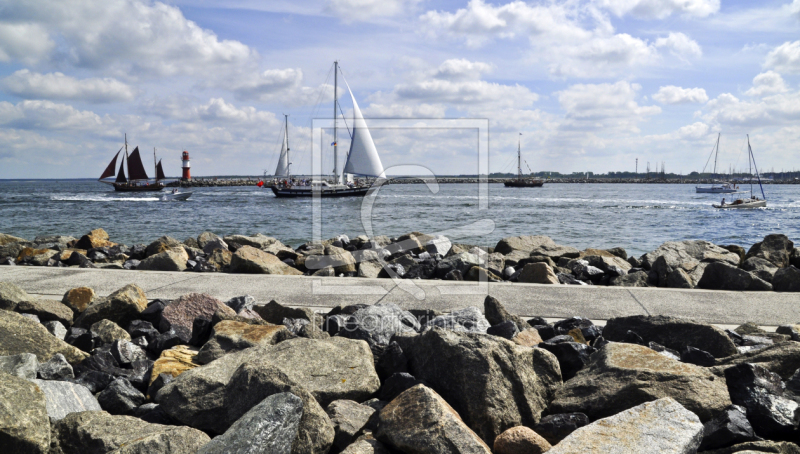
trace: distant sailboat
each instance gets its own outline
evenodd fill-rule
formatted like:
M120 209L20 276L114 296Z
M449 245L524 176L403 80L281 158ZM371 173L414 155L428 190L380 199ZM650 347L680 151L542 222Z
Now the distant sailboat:
M291 184L288 136L288 118L286 125L281 153L276 170L276 176L285 180L271 187L276 197L342 197L365 196L371 187L366 184L360 185L344 184L346 174L368 177L385 178L384 169L363 115L348 84L345 82L353 104L353 123L350 147L345 165L341 173L338 169L337 118L339 112L338 97L338 60L334 64L334 126L333 130L334 140L334 173L335 183L331 184L322 180L312 180L307 186Z
M508 180L504 182L505 187L539 187L543 186L544 182L538 179L523 179L521 167L521 132L520 137L518 141L518 172L517 179L513 180Z
M734 193L738 191L736 185L729 183L723 183L721 184L713 184L709 186L696 186L696 193ZM714 166L713 175L716 176L716 172L718 157L719 145L721 133L718 133L718 137L714 149L711 150L714 155ZM705 166L703 170L705 172Z
M714 208L725 209L763 208L767 206L767 203L760 177L754 158L753 152L749 140L749 135L747 135L748 149L750 169L750 193L751 195L749 199L737 199L729 203L725 203L725 199L723 198L721 203L712 205ZM754 195L753 190L753 170L755 170L755 175L757 179L762 195L761 199Z
M123 148L119 150L98 180L103 183L112 185L116 191L127 192L154 191L161 191L166 185L161 181L166 179L160 160L155 164L156 178L155 182L151 182L144 168L138 147L136 147L128 156L127 147L127 139L125 136L125 143L124 147L126 152L122 157L119 170L114 181L110 181L105 179L115 176L116 161ZM128 174L127 179L124 170L127 161ZM155 159L155 148L154 150L154 161Z

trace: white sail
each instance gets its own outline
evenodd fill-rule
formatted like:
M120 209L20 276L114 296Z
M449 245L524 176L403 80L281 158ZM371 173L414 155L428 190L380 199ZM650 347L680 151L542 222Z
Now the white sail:
M360 110L347 82L345 81L353 103L354 113L353 130L351 144L346 164L344 168L344 173L367 176L385 178L384 169L373 140Z
M289 167L288 154L288 143L286 134L285 133L281 151L281 152L275 172L275 176L284 177L288 176Z

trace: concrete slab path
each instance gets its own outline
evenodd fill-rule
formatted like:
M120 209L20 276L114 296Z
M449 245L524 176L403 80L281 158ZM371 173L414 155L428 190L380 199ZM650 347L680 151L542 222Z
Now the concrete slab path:
M203 292L223 300L248 293L264 304L273 299L285 305L324 308L356 303L373 304L380 301L392 301L406 309L432 309L448 311L469 306L483 307L483 300L488 293L499 299L510 312L524 316L542 316L548 318L563 318L578 315L595 320L606 320L613 317L639 314L679 316L720 325L736 325L749 321L764 326L800 323L800 293L714 291L698 290L545 285L512 283L487 283L438 281L349 278L313 278L301 276L284 276L211 273L190 273L35 267L16 267L0 266L0 281L14 282L29 293L45 298L60 299L67 290L81 286L91 287L100 295L107 295L127 284L134 283L143 289L149 299L161 298L171 299L190 292Z

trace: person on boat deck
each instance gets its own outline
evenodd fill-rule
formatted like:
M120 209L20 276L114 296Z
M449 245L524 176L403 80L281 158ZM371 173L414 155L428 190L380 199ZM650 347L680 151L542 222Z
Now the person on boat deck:
M724 206L725 204L725 198L723 198L721 202L721 206Z

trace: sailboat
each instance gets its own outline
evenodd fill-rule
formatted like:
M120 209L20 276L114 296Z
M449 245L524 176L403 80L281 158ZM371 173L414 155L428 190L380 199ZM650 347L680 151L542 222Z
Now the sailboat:
M520 134L520 138L518 141L518 174L516 179L508 180L504 182L505 187L542 187L544 183L542 180L536 179L523 179L522 175L521 164L521 132Z
M166 186L162 181L166 179L160 160L155 164L156 178L155 182L151 182L144 168L139 151L138 146L128 155L126 135L124 148L126 153L122 156L119 171L115 172L117 159L123 148L121 148L109 164L98 180L103 183L112 185L116 191L127 192L154 191L160 191ZM125 164L127 161L128 174L127 179L125 173ZM114 181L104 180L107 178L116 176ZM154 147L154 161L156 160Z
M734 193L738 192L738 188L736 185L729 183L723 183L719 184L712 184L709 186L696 186L696 193ZM713 175L716 176L716 173L718 157L719 145L721 133L718 133L718 138L712 152L714 156L714 168ZM703 170L705 172L705 166Z
M312 180L305 185L294 184L291 179L289 154L288 129L288 117L286 123L282 148L275 175L281 180L271 188L276 197L356 197L366 195L370 188L370 184L345 184L347 175L357 175L365 177L385 178L384 169L375 145L363 116L349 85L345 82L353 104L353 123L350 147L345 165L340 174L338 167L337 119L339 110L338 100L338 80L339 70L338 61L334 61L334 119L333 136L334 157L333 184L323 180Z
M722 209L732 209L759 208L766 207L767 203L759 173L756 166L752 149L749 140L749 133L747 136L749 159L751 177L750 178L750 199L737 199L730 203L725 204L725 199L723 198L721 203L711 205L715 208ZM752 173L755 169L755 174L763 197L760 199L753 194Z

